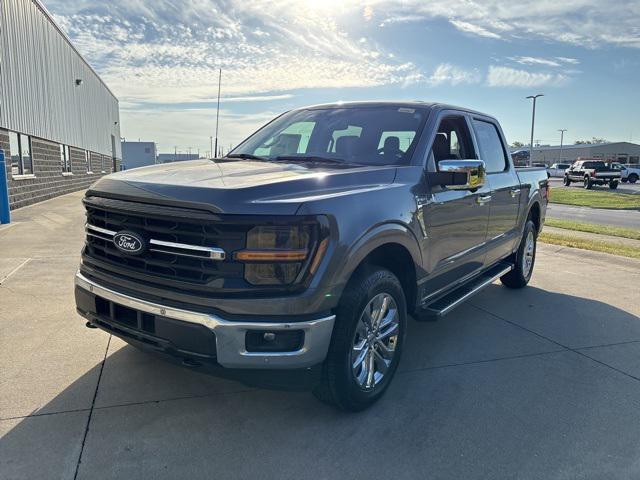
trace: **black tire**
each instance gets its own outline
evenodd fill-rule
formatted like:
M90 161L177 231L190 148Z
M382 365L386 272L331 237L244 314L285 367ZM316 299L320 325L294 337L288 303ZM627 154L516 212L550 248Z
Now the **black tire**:
M360 411L370 406L382 397L389 385L396 371L401 355L407 323L406 302L401 284L393 273L383 268L372 266L358 268L346 287L336 312L336 318L330 346L323 368L321 382L313 393L320 400L346 411ZM391 295L397 307L398 321L397 337L395 343L394 353L386 370L380 381L370 388L364 388L357 382L353 367L352 352L359 322L364 310L372 300L382 294Z
M618 182L616 181L610 181L608 185L609 185L609 188L613 190L617 189L618 186Z
M593 185L591 178L587 175L584 178L584 188L587 189L592 189Z
M621 178L621 182L623 183L627 183L628 179L626 178Z
M571 181L567 175L565 175L564 178L563 183L565 186L569 186L571 185Z
M525 287L528 283L531 277L535 263L537 244L537 233L535 225L529 218L526 223L522 238L518 249L514 257L515 268L500 278L502 284L509 288L517 289ZM531 254L531 262L529 267L526 266L526 253L529 234L531 234L533 243Z
M637 174L633 173L635 174L630 174L628 177L628 181L633 184L634 184L638 181L640 177Z

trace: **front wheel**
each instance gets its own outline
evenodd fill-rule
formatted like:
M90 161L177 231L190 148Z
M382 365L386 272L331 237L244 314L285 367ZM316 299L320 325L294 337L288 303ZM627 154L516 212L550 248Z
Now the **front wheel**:
M320 400L347 411L359 411L368 407L380 399L388 387L397 369L404 340L407 318L405 297L400 282L393 273L383 268L366 266L358 270L348 284L336 312L336 320L329 350L323 369L321 382L313 392Z
M629 174L628 181L633 184L634 184L638 181L640 177L636 174L635 173L630 175Z
M564 178L563 184L566 186L570 186L571 185L571 181L567 175L565 175Z
M593 185L591 178L588 175L584 177L584 188L587 189L592 189Z
M535 261L537 242L537 233L535 225L529 218L525 225L524 233L519 248L515 255L515 262L514 269L500 278L502 284L509 288L522 288L528 284L532 274Z

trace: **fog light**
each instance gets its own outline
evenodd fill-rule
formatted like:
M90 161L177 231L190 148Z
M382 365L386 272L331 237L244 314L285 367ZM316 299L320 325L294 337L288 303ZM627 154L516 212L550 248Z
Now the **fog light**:
M293 352L301 349L304 343L304 330L298 330L274 331L256 330L250 330L246 332L245 345L247 352Z

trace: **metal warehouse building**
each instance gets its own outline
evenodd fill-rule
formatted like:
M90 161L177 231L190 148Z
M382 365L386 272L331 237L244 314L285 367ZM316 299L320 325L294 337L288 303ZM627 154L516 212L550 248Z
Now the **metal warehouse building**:
M571 163L576 160L581 159L600 159L606 161L614 161L626 164L636 164L640 163L640 145L628 142L613 142L609 143L569 145L561 147L559 146L536 146L533 153L533 163L544 163L548 165L555 163Z
M39 0L0 0L0 149L5 151L10 207L13 209L87 187L100 176L120 168L120 132L118 100L87 62L82 57Z

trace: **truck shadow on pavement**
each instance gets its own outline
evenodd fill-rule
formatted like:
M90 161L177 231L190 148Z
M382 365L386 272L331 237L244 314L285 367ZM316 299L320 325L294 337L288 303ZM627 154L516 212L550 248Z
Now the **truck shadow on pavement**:
M438 322L419 323L411 320L400 370L386 396L373 408L357 414L344 414L322 404L307 393L259 390L169 364L112 338L108 356L30 416L6 420L0 447L0 468L3 478L73 478L78 467L79 478L210 478L213 471L216 478L370 478L389 468L388 459L394 458L394 478L422 478L428 470L430 478L555 478L569 473L573 477L639 473L636 432L640 431L640 319L634 314L602 302L531 287L516 292L494 285ZM69 409L84 397L85 408Z

